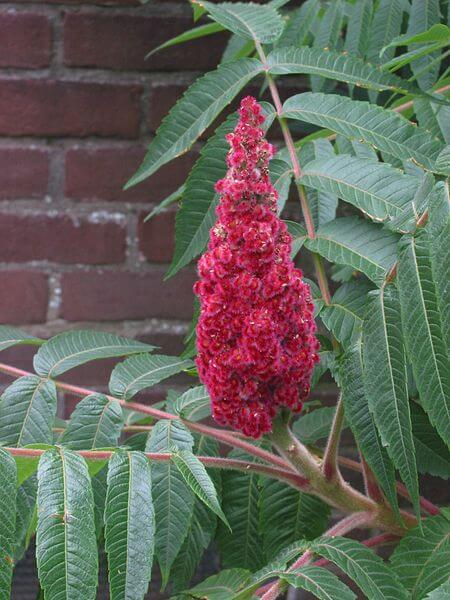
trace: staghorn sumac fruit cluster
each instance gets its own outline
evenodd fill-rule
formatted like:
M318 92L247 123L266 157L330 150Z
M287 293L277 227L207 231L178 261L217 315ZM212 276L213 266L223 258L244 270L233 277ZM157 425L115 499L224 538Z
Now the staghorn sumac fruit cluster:
M211 229L208 248L198 264L199 279L194 289L200 300L201 311L197 329L197 365L200 378L207 388L211 398L213 415L217 422L256 438L269 431L278 407L284 406L298 413L309 392L311 374L318 357L319 344L315 336L314 308L308 284L302 281L302 273L291 261L291 238L285 225L277 215L277 193L270 180L268 165L275 149L265 138L261 125L264 121L261 107L252 96L241 101L238 123L233 133L227 135L230 148L227 158L228 171L224 179L217 181L216 190L220 197L216 225Z

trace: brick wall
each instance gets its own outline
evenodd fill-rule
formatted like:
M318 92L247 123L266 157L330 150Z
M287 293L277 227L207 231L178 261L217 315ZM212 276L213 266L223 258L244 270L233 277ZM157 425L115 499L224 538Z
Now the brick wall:
M163 277L172 256L174 212L165 213L144 225L143 218L151 208L181 184L195 159L195 151L163 169L149 181L124 193L122 186L135 171L163 115L201 71L215 68L225 41L223 34L206 45L202 40L158 54L145 62L145 54L157 45L192 26L192 12L186 1L157 0L143 6L135 0L51 1L0 3L0 318L0 322L20 325L43 337L72 327L95 327L152 340L168 352L178 352L192 311L193 269L186 269L175 279L163 284ZM99 386L107 382L107 368L77 373L79 379L89 378L91 385ZM30 362L28 349L13 350L1 358L25 365Z

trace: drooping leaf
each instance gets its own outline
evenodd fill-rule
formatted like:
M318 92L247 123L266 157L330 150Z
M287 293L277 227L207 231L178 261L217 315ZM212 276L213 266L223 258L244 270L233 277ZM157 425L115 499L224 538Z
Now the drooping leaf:
M16 380L5 390L0 400L0 442L6 445L19 446L40 443L53 443L53 438L52 428L56 412L56 405L57 401L55 384L51 381L33 375L29 375Z
M418 218L425 212L430 199L434 183L434 176L430 173L426 171L417 182L417 188L412 199L397 216L390 218L385 223L386 227L393 231L404 233L411 233L415 231Z
M391 564L402 583L409 591L411 600L418 600L450 578L450 522L440 515L421 521L422 532L419 526L411 530L404 536L396 548L391 558Z
M351 56L361 57L365 56L369 40L369 30L372 18L373 6L372 0L361 0L357 3L350 7L350 15L348 19L347 28L344 47L346 52Z
M419 405L413 402L411 406L412 425L414 441L416 452L417 468L422 473L427 473L445 479L450 478L450 451L432 426L426 414Z
M305 191L315 228L317 228L321 225L335 219L338 202L338 197L334 194L326 190L322 190L307 188ZM318 139L307 143L300 148L299 155L299 160L302 167L302 175L309 164L317 160L323 160L335 156L333 147L328 140Z
M43 377L56 377L69 370L78 366L97 359L125 356L154 350L153 346L105 332L81 330L63 332L55 336L43 344L34 357L34 367L37 373Z
M15 462L11 455L6 451L0 448L0 549L1 553L0 568L0 600L9 600L11 596L11 586L14 561L16 518L16 497L17 475Z
M400 306L397 289L390 285L382 289L370 293L363 331L363 355L365 392L368 400L369 408L373 415L382 441L407 488L417 514L420 519L418 480L408 396L407 365L401 327Z
M440 172L436 165L436 160L443 147L441 143L426 131L414 126L410 121L400 114L363 101L357 101L338 95L307 92L302 94L294 95L285 102L283 108L283 115L287 118L292 118L328 128L347 137L362 139L380 151L384 151L402 160L410 159L427 170Z
M398 271L398 278L402 315L402 323L407 351L413 370L423 407L444 441L450 444L450 379L448 367L448 354L443 340L440 319L430 261L430 250L428 232L423 229L415 236L403 236L400 245Z
M346 419L352 430L365 459L375 476L386 496L397 517L399 516L398 502L395 484L395 471L386 451L379 438L373 415L369 410L368 400L365 393L363 378L362 344L361 339L354 347L345 351L342 361L340 374L341 378L341 389Z
M304 167L302 172L301 183L324 193L333 194L355 206L375 221L383 222L398 215L404 210L411 205L418 186L418 178L403 174L387 164L362 158L342 154L331 158L319 159L311 162Z
M284 22L282 18L273 7L267 5L263 6L257 5L251 2L244 3L238 2L234 3L226 2L216 4L205 0L196 0L194 1L204 8L213 19L227 29L240 36L245 38L254 40L264 44L274 42L278 39L282 32L284 27Z
M376 600L407 600L408 596L407 591L398 580L393 571L371 550L357 541L337 536L335 537L324 537L312 543L311 549L335 564L358 585L366 597Z
M203 132L251 79L261 72L263 67L259 60L248 58L244 58L231 62L227 62L219 66L216 70L206 74L191 85L182 97L171 110L158 129L155 138L150 145L143 162L136 173L129 181L125 187L129 188L150 176L162 166L178 156L186 152Z
M184 541L188 531L194 505L194 496L186 484L182 475L172 461L165 462L155 462L151 465L153 497L156 521L155 546L155 552L162 573L163 587L167 583L172 565ZM191 451L193 447L194 441L190 433L181 422L174 420L170 421L160 420L153 428L146 447L146 452L171 452L174 448Z
M335 411L335 407L321 407L302 415L293 423L293 431L296 436L303 443L307 445L313 444L319 440L326 438L330 431L334 416Z
M311 25L318 15L320 8L319 0L306 0L300 7L290 12L289 20L281 35L275 43L276 48L292 46L297 47L306 45L311 34Z
M403 0L380 0L379 4L374 14L368 38L368 46L367 57L368 61L377 64L381 64L380 55L381 50L387 46L393 39L399 35L402 22L402 17L405 4ZM383 55L383 59L387 60L392 57L395 49L391 48Z
M189 524L188 532L171 570L171 581L174 591L179 591L187 588L204 553L211 541L216 529L217 517L200 499L196 498L194 502L194 508ZM196 455L211 456L219 456L219 448L216 441L205 436L201 436L196 439L195 448ZM219 470L211 469L210 475L214 482L216 490L221 490L221 475Z
M281 578L294 587L299 588L311 593L321 600L354 600L356 596L344 583L339 580L337 576L324 568L311 566L306 566L292 572L284 573Z
M281 549L298 539L312 539L320 535L324 532L329 518L330 510L328 506L317 497L300 492L282 482L272 479L266 479L263 484L260 499L260 530L263 540L265 556L267 560L273 559Z
M140 354L132 357L118 364L112 372L109 384L109 389L113 395L126 400L130 400L136 393L180 372L193 366L192 361L169 356L159 355Z
M217 493L214 484L200 460L189 450L180 450L173 453L172 459L179 471L190 488L203 503L211 510L229 527L229 525L220 505Z
M254 51L255 45L254 41L242 37L235 34L231 34L222 55L221 59L220 64L249 56Z
M104 513L107 489L107 477L108 467L104 466L101 470L92 477L92 484L94 503L94 507L95 527L97 539L100 537L104 526Z
M223 483L222 502L225 514L230 525L232 533L220 522L217 538L222 563L225 568L240 566L255 571L264 565L264 558L262 541L259 531L259 514L258 510L259 494L259 475L254 473L244 473L232 470L223 472L222 479ZM233 458L243 458L247 460L252 460L252 458L237 451L233 451L229 456Z
M272 75L305 74L320 75L321 77L340 81L360 87L379 91L388 90L404 93L411 91L413 86L395 75L380 70L357 57L353 53L343 54L331 49L325 50L321 48L310 48L306 46L298 48L290 47L276 49L268 57L268 64Z
M15 562L20 561L27 548L27 535L36 507L37 481L36 477L30 477L21 485L17 489L16 525L14 539L15 543L14 558Z
M383 229L377 225L354 217L345 217L336 219L320 227L315 238L306 240L305 245L312 251L320 254L330 261L350 266L357 270L361 271L375 283L380 284L396 260L396 253L398 238L396 234Z
M0 325L0 351L1 351L13 346L18 345L28 344L33 345L39 345L43 342L40 339L30 335L17 328L5 325Z
M450 287L447 285L450 277L450 198L448 185L441 182L438 183L430 196L429 205L429 221L427 228L430 233L430 254L432 273L435 284L436 294L436 298L439 310L444 344L450 348Z
M450 600L450 580L445 582L437 588L435 589L426 596L427 600Z
M419 124L422 129L426 129L444 142L448 144L450 143L450 106L445 106L436 104L425 98L416 98L414 101L414 110Z
M438 172L445 174L446 176L450 176L450 145L446 145L440 152L437 157L436 161L436 165Z
M278 193L277 208L279 215L282 212L288 199L290 186L291 184L293 172L292 168L289 164L282 160L276 158L270 161L269 168L270 178L274 186Z
M45 593L46 600L80 600L94 600L96 596L98 569L98 560L95 530L92 488L86 464L82 457L70 451L61 449L47 450L41 457L38 472L38 519L36 543L36 554L40 585Z
M336 49L340 40L340 35L344 13L344 6L342 0L335 0L333 3L329 4L318 24L317 30L314 35L313 46L320 49ZM321 77L312 74L311 79L311 89L318 92L324 89L325 85L325 80ZM332 84L334 88L334 82Z
M171 600L189 600L193 599L204 600L230 600L236 592L248 582L251 575L249 571L242 568L222 570L219 574L210 576L206 580L187 591L173 596Z
M117 445L120 435L124 420L122 408L117 401L109 399L104 394L92 394L81 400L77 405L73 413L66 429L60 441L61 444L73 450L77 450L109 447Z
M361 280L355 280L343 284L335 293L329 305L324 306L320 314L322 320L328 330L332 332L334 336L345 348L353 345L361 334L368 292L373 288L367 281Z
M173 407L175 412L184 418L193 421L197 421L209 416L211 412L210 408L211 402L210 398L205 386L196 386L198 387L191 388L181 395L174 403Z
M424 3L423 0L412 0L412 4L408 21L408 29L406 35L413 37L426 31L431 27L438 24L440 20L440 13L439 0L428 0ZM439 63L433 62L439 53L432 53L412 61L411 68L421 88L425 90L429 90L435 82L438 76L439 70ZM411 44L408 49L413 50L417 48L417 40Z
M148 222L150 220L155 216L163 212L169 206L180 199L183 195L185 191L185 183L176 190L168 196L152 209L152 211L145 217L144 222Z
M152 499L151 478L149 462L143 453L135 452L117 451L109 461L105 513L105 547L108 558L110 595L112 600L142 600L146 594L151 575L154 545L155 521Z

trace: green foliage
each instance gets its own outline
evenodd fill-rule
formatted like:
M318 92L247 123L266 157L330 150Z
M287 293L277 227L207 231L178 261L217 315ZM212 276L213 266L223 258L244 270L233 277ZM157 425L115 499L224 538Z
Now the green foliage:
M41 458L38 471L38 518L36 544L36 555L40 583L48 600L57 600L61 598L68 600L75 600L81 597L87 600L95 600L97 587L98 567L97 546L95 532L92 488L86 463L82 457L68 450L54 449L46 452Z
M155 519L152 501L150 467L147 459L142 453L120 451L115 453L109 462L105 511L105 546L108 557L110 593L111 600L118 600L128 598L135 600L143 599L150 581L154 546Z
M418 472L446 480L450 477L450 375L448 349L450 342L450 204L448 191L450 124L447 63L450 30L443 22L444 3L437 0L307 0L295 8L286 0L262 3L192 0L195 21L202 15L206 21L160 45L152 53L207 36L227 30L230 37L218 68L195 81L163 120L140 167L126 187L139 183L195 145L200 154L186 181L151 210L148 219L173 205L177 208L174 256L166 277L175 275L203 252L217 215L216 181L224 176L229 145L224 136L235 128L237 116L222 113L255 77L272 103L262 102L266 133L277 119L276 153L268 172L278 193L277 211L292 237L292 259L301 251L301 263L308 277L311 263L316 269L315 281L309 280L321 346L311 385L313 395L298 418L281 410L272 434L256 441L210 425L211 397L198 378L194 362L198 299L182 356L153 355L154 346L100 331L67 331L45 341L15 327L0 325L0 350L28 344L34 353L34 373L0 363L0 372L18 378L1 392L0 409L0 600L9 598L13 568L35 538L41 600L93 600L97 594L98 553L106 549L111 600L142 600L147 595L154 557L176 600L251 600L259 588L278 580L283 593L289 585L326 600L356 598L347 581L369 600L442 600L449 597L450 525L448 508L438 509L420 496ZM63 382L65 373L94 360L124 357L110 373L109 396ZM342 412L322 403L321 377L327 372L336 383L345 412L341 427L354 437L353 457L333 461ZM192 375L192 385L171 390L164 402L139 406L134 396L180 373ZM206 549L217 550L223 570L191 588ZM68 420L59 418L57 391L83 397ZM375 536L362 544L352 539L354 527L396 534L401 540ZM365 495L348 484L346 467L363 471ZM394 547L390 561L383 561L370 546L389 541ZM277 90L290 96L286 76L297 77L298 91L281 105ZM333 517L353 512L324 534L333 508ZM299 196L303 218L291 202L294 192ZM335 284L329 293L325 282L328 270ZM203 137L213 123L219 125L207 141ZM399 510L397 493L410 496ZM335 461L342 466L342 477L332 472Z

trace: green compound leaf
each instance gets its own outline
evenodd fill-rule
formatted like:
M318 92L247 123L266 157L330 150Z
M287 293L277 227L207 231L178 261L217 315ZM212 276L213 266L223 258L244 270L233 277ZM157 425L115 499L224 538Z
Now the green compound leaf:
M98 572L98 561L94 517L94 503L90 479L86 463L82 457L67 450L53 449L44 453L41 457L38 470L38 519L36 543L36 556L40 583L45 595L46 600L81 600L94 600L96 595Z
M214 21L220 23L223 27L244 38L253 40L265 44L273 43L279 38L284 28L285 22L275 9L266 5L265 6L257 5L251 2L245 3L234 3L226 2L217 4L203 0L195 0L195 2L205 9Z
M372 17L373 5L371 0L360 0L359 4L354 4L350 9L350 14L348 20L344 46L345 50L350 56L361 57L365 56L369 40L369 31Z
M326 527L330 513L328 505L318 498L298 491L280 481L272 479L265 479L260 498L260 530L263 540L265 556L268 561L274 558L279 551L296 540L303 539L312 539L322 534Z
M324 537L311 544L311 550L334 563L356 583L366 597L376 600L407 600L408 596L406 589L401 584L392 570L374 552L358 542L353 540L337 536L332 538Z
M117 401L109 399L104 394L92 394L81 400L77 405L73 413L66 429L60 441L62 445L73 450L78 450L109 447L117 445L124 421L124 417L122 409L120 405Z
M182 475L184 479L190 488L203 503L211 510L229 527L229 524L222 510L214 484L204 466L196 456L190 450L180 450L173 453L172 460Z
M155 552L162 573L163 587L167 584L171 568L186 537L194 505L194 497L180 472L172 461L165 462L154 462L151 467L156 524L155 543ZM170 421L160 420L153 428L146 447L146 452L171 452L176 449L192 451L194 441L190 433L181 422L174 420Z
M384 446L397 469L408 490L418 518L420 518L418 479L408 395L407 367L401 327L400 305L397 291L392 285L370 293L363 331L363 344L364 380L367 399Z
M117 365L112 372L110 379L109 386L110 391L113 395L126 400L130 400L136 393L180 372L193 366L193 361L170 356L158 355L141 354L132 357Z
M354 280L343 284L338 288L333 296L329 305L323 307L321 311L320 316L325 326L344 347L350 347L355 343L361 334L367 300L367 296L372 287L367 281L361 280Z
M421 529L417 527L409 531L397 546L391 558L391 565L401 581L411 594L409 597L413 600L421 599L429 592L433 590L447 580L450 575L450 522L441 515L421 521Z
M10 347L18 345L39 345L44 342L38 338L31 336L19 329L11 326L1 325L0 328L0 351L4 350Z
M402 323L408 355L411 361L416 382L423 407L444 441L450 444L450 381L447 350L444 343L430 260L430 249L428 231L422 230L415 236L403 236L400 245L398 272L398 281L402 313Z
M428 594L426 597L427 600L450 600L450 581L446 581L440 586Z
M350 266L362 272L376 284L382 283L388 272L396 260L398 236L391 232L383 229L377 225L354 217L343 217L325 224L319 228L315 238L306 240L305 244L309 250L320 254L329 261Z
M105 510L105 546L108 558L110 594L112 600L142 600L146 594L150 579L153 559L155 527L155 519L152 501L151 476L149 462L143 453L119 451L112 456L109 462L107 482L107 492Z
M216 515L211 511L207 507L200 499L195 498L194 504L194 508L190 522L188 532L171 570L171 581L174 591L179 591L187 588L205 551L211 542L216 529L217 521ZM196 439L195 452L198 455L209 456L219 456L219 451L218 443L214 440L205 436L201 436ZM221 471L212 469L210 475L213 480L217 490L221 489Z
M6 451L0 448L0 548L1 552L0 569L0 600L9 600L11 596L11 587L13 568L14 564L16 520L16 497L17 475L16 465L12 456Z
M240 566L255 571L264 565L264 559L262 539L259 533L259 475L254 473L245 473L228 470L222 474L223 487L222 496L222 503L226 517L231 527L232 533L220 522L217 537L222 564L226 568ZM233 451L229 454L229 458L237 458L251 461L252 457L237 451Z
M337 576L322 567L307 566L289 573L285 573L280 577L288 583L296 588L302 589L313 594L320 600L354 600L356 596L344 583L339 580Z
M419 405L414 402L411 405L412 428L413 430L414 443L416 450L417 469L422 473L427 473L445 479L450 478L450 451L431 424L426 414Z
M284 103L283 110L284 117L303 121L324 127L350 138L362 139L376 148L402 160L412 160L417 164L428 170L439 172L436 163L436 159L443 148L442 144L429 133L413 125L408 119L397 113L363 101L355 101L343 96L307 92L293 96Z
M230 600L238 590L245 586L250 579L251 574L248 570L237 568L235 569L227 569L223 570L218 574L210 577L194 587L171 598L171 600L190 600L194 599L203 600Z
M276 49L267 58L270 73L274 75L301 74L319 75L329 79L340 81L360 87L379 91L390 90L402 93L409 93L414 87L406 81L397 76L379 69L372 65L367 63L351 54L345 54L332 50L326 50L319 48L310 48L306 46L298 48L290 47Z
M354 434L357 442L369 466L375 475L396 515L399 519L399 512L395 481L395 471L387 453L379 438L373 415L370 411L363 382L363 361L362 344L361 339L354 347L345 351L342 361L340 372L342 397L343 399L346 419Z
M397 216L410 207L419 183L416 177L403 174L398 170L385 163L342 154L328 158L312 161L304 167L300 181L304 185L324 193L333 194L358 208L365 214L375 221L382 222Z
M43 377L56 377L69 370L91 361L99 359L124 356L151 351L155 347L140 342L115 335L110 333L85 330L63 332L55 336L43 344L34 357L34 367L37 373Z
M28 546L29 538L29 530L32 525L33 517L36 517L36 505L37 481L37 477L30 477L21 485L17 489L17 498L16 521L15 534L14 538L15 542L15 547L14 558L16 563L21 560Z
M417 44L419 38L424 38L423 34L433 26L439 27L439 34L442 28L438 25L441 17L440 12L439 0L428 0L424 2L421 0L412 0L411 9L408 22L408 30L405 36L410 36L414 41L407 49L414 50L418 48ZM439 71L439 63L435 62L436 57L440 55L438 51L416 59L411 62L411 68L421 88L428 91L433 85L438 77ZM433 32L428 34L427 42L436 37ZM450 40L447 29L447 42L450 42ZM427 48L420 45L419 48Z
M189 87L183 96L171 110L158 129L155 138L151 143L143 162L136 173L125 186L126 189L142 181L154 173L162 166L188 150L196 140L248 82L263 70L263 64L255 59L243 58L238 60L220 65L216 70L206 74Z
M5 390L0 400L0 442L6 445L21 446L40 443L50 444L54 441L52 429L55 417L57 401L55 384L51 381L43 379L34 375L29 375L16 380Z

